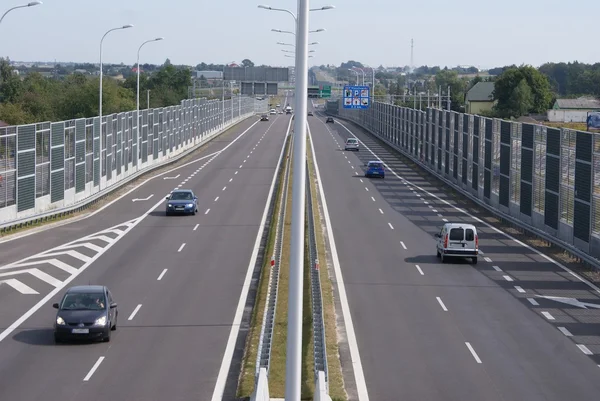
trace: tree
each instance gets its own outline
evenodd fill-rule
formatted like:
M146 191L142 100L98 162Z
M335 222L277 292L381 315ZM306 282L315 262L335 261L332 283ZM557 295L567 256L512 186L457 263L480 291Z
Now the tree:
M444 69L435 75L435 84L439 89L440 85L443 92L447 92L449 86L450 87L451 109L455 111L459 111L464 102L466 84L466 80L458 77L458 73L455 71Z
M522 79L519 83L514 89L511 96L510 100L510 104L509 108L514 116L521 116L527 114L529 110L533 107L533 94L531 89L527 83L526 79Z
M243 67L254 67L254 63L249 59L243 59L241 63Z
M525 113L544 113L548 108L553 97L547 77L531 66L522 66L520 67L512 67L505 70L497 79L494 86L494 100L498 100L495 109L499 115L505 117L518 117L524 114L513 114L523 110L521 107L515 107L511 98L515 93L517 86L521 85L520 92L525 90L521 83L524 79L531 91L532 100Z

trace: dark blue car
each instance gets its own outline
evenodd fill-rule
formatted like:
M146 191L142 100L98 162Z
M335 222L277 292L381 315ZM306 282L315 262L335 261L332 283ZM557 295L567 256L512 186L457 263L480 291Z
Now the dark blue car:
M197 203L197 196L190 190L181 189L172 191L170 195L166 197L167 202L166 207L166 215L177 214L190 214L194 215L198 212Z
M385 177L385 173L384 169L383 162L379 161L369 161L366 166L365 173L365 177L379 177L383 178Z

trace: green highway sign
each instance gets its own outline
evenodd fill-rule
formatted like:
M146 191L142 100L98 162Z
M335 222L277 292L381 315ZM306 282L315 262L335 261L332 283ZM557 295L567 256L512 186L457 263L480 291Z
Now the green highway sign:
M322 85L321 84L320 89L319 97L324 98L330 98L331 96L331 85Z

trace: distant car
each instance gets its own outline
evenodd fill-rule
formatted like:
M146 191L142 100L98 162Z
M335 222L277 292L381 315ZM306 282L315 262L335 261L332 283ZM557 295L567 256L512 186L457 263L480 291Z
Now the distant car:
M279 110L278 114L284 114L283 110Z
M333 117L327 117L326 122L327 123L334 123L334 121Z
M197 198L192 190L181 189L172 191L170 195L166 197L167 202L166 207L166 215L174 214L178 213L195 215L198 211L197 206Z
M278 108L282 106L279 104L276 105L277 109Z
M278 112L274 109L270 109L270 114L274 115L275 114Z
M365 173L365 177L378 177L385 178L385 173L383 163L380 161L369 161L366 166Z
M308 116L313 116L313 112L312 111L308 111Z
M344 150L359 151L359 143L358 139L354 138L348 138L345 143L345 145Z
M267 114L263 114L262 116L261 114L261 118L260 121L269 121L269 118Z
M286 110L286 115L292 114L292 111L290 110Z
M436 247L436 255L441 258L441 262L444 263L447 257L462 257L471 258L473 264L477 264L478 258L478 236L476 227L472 224L458 223L445 223L439 233L434 234L437 240Z
M110 341L112 329L116 331L118 315L117 305L107 287L98 285L86 285L82 286L75 286L68 289L59 303L54 303L53 307L58 309L54 325L54 338L56 343L79 339L100 339L105 342Z

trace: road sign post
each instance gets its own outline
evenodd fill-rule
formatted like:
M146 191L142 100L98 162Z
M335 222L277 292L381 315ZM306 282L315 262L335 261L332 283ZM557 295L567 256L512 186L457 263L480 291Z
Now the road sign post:
M347 109L369 109L371 101L370 96L370 90L369 86L344 86L343 93L343 107Z

